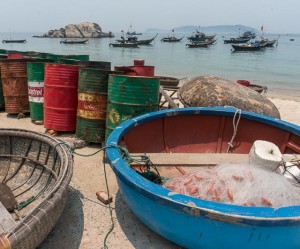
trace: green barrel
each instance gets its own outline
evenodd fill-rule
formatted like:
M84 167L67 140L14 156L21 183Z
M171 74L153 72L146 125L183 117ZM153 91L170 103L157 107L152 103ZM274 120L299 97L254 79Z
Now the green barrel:
M79 66L82 66L90 68L96 68L106 70L111 70L111 62L101 61L80 61L79 64Z
M54 61L54 62L58 62L60 58L64 57L64 55L61 55L48 53L45 57L41 57L43 58L50 59Z
M33 121L37 120L42 121L44 118L43 112L44 98L44 66L45 62L28 62L27 65L28 90L29 101L30 115L30 116Z
M106 114L107 104L107 100L108 82L109 74L112 74L116 72L106 70L102 70L90 68L83 68L79 70L78 91L78 103L77 112L76 135L77 137L87 142L100 143L104 142L105 136Z
M88 61L89 59L89 55L64 55L63 57L67 59L71 59L83 61Z
M62 64L77 65L82 61L79 60L71 59L63 57L59 59L58 63Z
M117 75L109 75L108 93L107 108L106 131L106 140L113 129L117 127L120 123L133 117L154 111L158 111L159 101L159 79L152 77L148 77Z

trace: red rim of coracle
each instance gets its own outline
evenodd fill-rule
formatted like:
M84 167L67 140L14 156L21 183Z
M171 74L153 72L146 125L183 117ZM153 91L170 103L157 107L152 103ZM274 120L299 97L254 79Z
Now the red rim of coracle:
M246 80L237 80L236 82L241 85L248 87L250 86L250 81Z

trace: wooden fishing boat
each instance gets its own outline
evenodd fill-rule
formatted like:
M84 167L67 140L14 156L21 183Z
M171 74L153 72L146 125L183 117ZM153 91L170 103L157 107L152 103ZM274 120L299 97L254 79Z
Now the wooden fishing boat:
M87 44L88 40L89 39L83 40L66 40L68 39L60 41L61 44Z
M269 207L252 207L228 204L205 200L174 192L147 179L145 174L139 172L142 163L129 161L128 154L132 156L138 153L144 156L148 155L152 163L148 162L152 169L156 168L160 176L169 177L181 175L195 170L200 166L214 165L221 162L244 162L248 160L248 154L255 140L265 140L277 144L282 154L300 154L300 127L277 119L249 112L242 111L240 117L236 109L228 107L200 108L178 108L149 113L126 121L116 128L108 138L106 154L116 176L120 191L132 212L147 226L162 236L185 248L228 249L252 248L263 249L283 248L288 249L300 247L299 233L300 229L300 206L289 206L277 208ZM238 115L240 119L236 134L233 124ZM127 151L121 148L116 146L126 146Z
M130 42L120 42L116 43L110 43L109 46L116 47L132 48L138 48L138 44Z
M216 34L212 35L206 35L202 32L198 32L197 30L197 32L189 37L186 38L192 42L203 42L207 40L211 40L215 38Z
M257 36L256 35L254 32L250 31L246 31L239 37L242 38L248 38L253 39Z
M130 31L126 32L126 35L131 36L142 35L142 33L140 32L135 32L137 31L129 32Z
M232 46L235 52L236 51L258 51L265 47L264 46L259 44L253 44L249 43L251 44L232 44Z
M249 41L250 41L251 38L241 38L240 37L236 38L224 39L224 44L228 44L228 43L232 44L247 43Z
M184 37L184 36L180 38L177 38L173 36L169 37L165 37L160 40L163 42L180 42Z
M264 47L273 47L276 42L278 42L278 39L269 40L267 39L262 39L262 41L261 41Z
M187 47L192 48L204 47L208 47L210 45L214 44L216 41L216 39L211 39L213 40L208 40L201 42L194 42L186 44Z
M47 135L30 131L15 129L0 129L0 248L9 249L29 249L36 248L46 237L58 220L63 211L66 201L67 190L72 174L72 167L73 163L72 156L68 149L59 141Z
M250 88L255 91L259 93L264 93L262 92L266 93L267 91L267 86L265 86L254 84L250 84L249 87Z
M155 39L158 35L157 33L155 36L149 39L143 39L139 40L137 36L128 36L127 39L121 39L116 41L120 43L124 42L131 43L135 43L139 45L149 45L152 41L156 40Z
M11 40L2 40L2 43L25 43L28 41L26 39L20 40L15 40L9 39Z

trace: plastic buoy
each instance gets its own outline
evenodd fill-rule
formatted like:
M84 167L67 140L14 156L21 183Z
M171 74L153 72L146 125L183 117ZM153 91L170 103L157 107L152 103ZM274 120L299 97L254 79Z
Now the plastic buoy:
M273 171L275 171L278 167L282 161L282 155L278 147L274 144L270 142L261 140L256 140L258 141L255 141L250 151L249 156L249 163L256 166Z

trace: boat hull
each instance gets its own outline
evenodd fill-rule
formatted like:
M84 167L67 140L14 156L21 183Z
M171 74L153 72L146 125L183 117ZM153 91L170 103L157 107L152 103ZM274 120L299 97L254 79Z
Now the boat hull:
M236 51L259 51L264 47L262 46L256 46L240 45L232 45L233 49Z
M248 207L224 204L215 202L207 201L176 193L150 182L132 170L121 157L117 148L108 148L106 153L116 175L119 188L127 204L136 216L151 229L166 238L186 248L201 248L210 249L221 248L225 249L252 248L264 249L273 248L300 248L298 237L300 230L300 206L286 207L275 209L268 207ZM163 152L167 153L194 152L204 153L210 150L222 149L222 144L227 144L226 134L221 138L216 134L206 132L214 126L218 127L218 131L226 133L226 127L232 124L232 119L236 112L234 108L182 108L162 111L151 113L126 121L116 128L107 141L107 145L115 146L122 139L129 151L136 153L145 152ZM244 133L243 137L235 138L241 141L237 153L248 153L252 145L252 140L263 139L270 140L278 145L289 136L290 140L283 143L295 145L296 152L300 154L300 127L283 121L261 115L248 112L242 112L239 134ZM261 132L250 132L246 126L248 124L260 128ZM176 133L178 127L185 127L183 132ZM286 147L283 152L292 153L290 148ZM228 138L230 140L233 131L231 126ZM201 130L205 122L208 130ZM141 142L140 136L145 137ZM191 129L192 125L198 129ZM217 143L212 145L212 140ZM202 115L203 119L198 120ZM217 122L212 123L209 120Z

